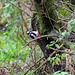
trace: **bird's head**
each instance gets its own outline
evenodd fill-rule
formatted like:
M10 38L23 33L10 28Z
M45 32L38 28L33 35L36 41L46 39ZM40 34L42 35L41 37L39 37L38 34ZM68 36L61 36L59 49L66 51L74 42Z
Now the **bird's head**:
M25 32L27 33L28 35L32 32L28 30L28 31Z

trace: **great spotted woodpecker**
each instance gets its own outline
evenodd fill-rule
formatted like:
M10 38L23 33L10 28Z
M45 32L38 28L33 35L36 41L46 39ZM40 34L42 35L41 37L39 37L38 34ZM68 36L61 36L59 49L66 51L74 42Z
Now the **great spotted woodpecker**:
M30 37L30 38L35 39L36 37L40 37L40 35L38 31L32 31L28 30L27 33Z

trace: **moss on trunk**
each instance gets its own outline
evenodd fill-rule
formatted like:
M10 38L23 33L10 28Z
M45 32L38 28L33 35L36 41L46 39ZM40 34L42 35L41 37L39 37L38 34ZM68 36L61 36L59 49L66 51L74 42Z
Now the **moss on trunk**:
M56 22L58 19L57 14L55 10L55 7L53 3L54 3L54 0L41 0L42 1L37 3L37 0L35 0L35 4L37 12L39 16L39 22L38 29L41 35L44 35L49 33L53 30L54 26L55 24L56 26ZM38 42L41 49L43 53L45 58L47 59L49 56L53 51L52 49L47 49L46 46L47 44L51 44L49 43L54 40L52 37L48 38L45 37L45 38L38 39L37 42ZM51 64L49 63L51 62L47 62L47 64L52 72L53 68ZM61 70L61 66L59 65L58 64L58 68L53 69L56 71ZM35 26L33 23L34 26L32 27L34 31L35 30L37 30L35 28L37 27L33 27ZM55 55L56 54L52 55L55 56ZM53 47L55 47L54 45ZM54 67L55 67L55 66L54 65ZM39 1L39 0L38 0L38 1Z
M50 32L51 32L51 31L53 28L55 24L58 19L55 9L55 7L53 3L54 3L54 0L42 0L40 4L36 3L35 2L36 9L40 18L39 19L40 24L39 25L39 30L40 34L46 34Z
M75 0L71 0L71 2L74 6L75 4Z

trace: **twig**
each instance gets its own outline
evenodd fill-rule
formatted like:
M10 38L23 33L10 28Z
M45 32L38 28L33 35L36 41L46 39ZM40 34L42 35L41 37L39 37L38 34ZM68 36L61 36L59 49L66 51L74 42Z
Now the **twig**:
M24 3L20 2L31 11L36 11L34 10L33 10Z
M45 57L43 57L38 60L37 61L34 65L32 65L24 75L26 75L36 64L37 63L43 59Z
M21 34L20 36L24 42L25 44L26 42L22 36Z
M70 54L69 59L69 71L70 75L72 72L72 68L71 63L72 65L72 58ZM71 50L70 49L70 51L71 51Z
M75 6L75 5L72 4L67 2L59 1L61 3L73 6L74 8Z
M50 75L45 71L44 72L46 75Z
M34 73L39 69L48 61L49 57L53 56L57 51L55 51L51 54L50 55L39 67L35 69L33 73Z
M62 21L70 20L70 18L64 18L66 19L61 19L56 22L58 23Z
M49 48L55 51L60 52L61 52L71 55L75 55L74 53L64 52L66 51L56 49L52 47Z
M31 40L31 41L24 45L23 48L29 44L30 43L39 39L46 37L57 37L59 36L49 35L44 35L42 36L41 36Z
M26 21L24 19L22 11L20 11L20 12L22 19L23 23L26 24L25 28L26 28L27 31L27 26ZM19 6L21 9L20 3ZM22 29L23 31L23 28Z
M64 7L61 7L60 5L60 7L56 4L54 5L61 9L65 10L72 13L72 11Z
M14 6L21 10L23 12L27 14L27 17L28 15L31 19L32 17L22 9L9 1L8 2L10 3Z
M22 14L22 11L20 11L20 12L23 22L25 22ZM23 35L24 35L23 26L22 24L21 26ZM19 1L18 3L18 7L21 8L20 3Z
M47 62L49 57L53 56L56 52L61 52L72 55L75 55L75 54L67 52L65 52L61 50L55 49L51 47L49 48L54 50L55 51L51 54L50 55L40 66L36 69L35 69L33 73L35 72L40 68Z

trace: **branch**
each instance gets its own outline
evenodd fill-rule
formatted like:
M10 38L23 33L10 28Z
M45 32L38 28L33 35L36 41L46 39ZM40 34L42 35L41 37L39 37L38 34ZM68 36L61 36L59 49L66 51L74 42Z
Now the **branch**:
M47 62L49 57L53 56L56 52L61 52L72 55L75 55L75 54L67 52L65 52L61 50L55 49L51 47L49 48L54 50L55 51L51 54L50 55L39 67L35 69L33 73L37 71L39 69Z
M20 11L21 16L24 23L25 25L24 17L23 19L22 11ZM23 26L22 24L21 26L23 35L24 35ZM19 1L18 3L18 7L21 8L20 3Z
M24 3L20 2L31 11L37 11L30 8L32 7L29 7Z
M63 21L70 20L70 18L64 18L66 19L61 19L56 22L59 23Z
M26 75L36 64L37 63L43 59L45 57L43 57L38 60L37 61L34 65L32 65L24 75Z
M71 55L75 55L75 53L66 52L62 50L59 50L51 47L49 48L55 51L60 52L61 52Z
M33 39L29 42L25 44L22 48L23 48L28 45L30 45L28 44L34 41L37 41L38 39L43 40L41 38L49 37L54 39L54 40L58 40L56 39L60 38L60 35L53 35L53 34L52 32L50 36L50 34L48 35L44 35L40 37L38 37L34 39ZM68 41L69 37L66 39L61 40L63 41L59 41L59 42L64 44L64 46L69 46L69 48L71 43ZM72 39L72 41L75 41L75 39ZM54 34L55 34L55 33L54 32ZM57 33L56 32L56 34L57 34ZM55 37L56 37L57 38L55 38ZM70 43L70 44L69 45L69 43Z
M53 56L57 51L54 51L53 53L49 55L49 56L39 67L35 69L33 73L34 73L39 69L48 61L49 57Z
M72 13L73 11L70 10L64 7L60 6L60 7L56 4L54 5L61 9L65 10Z
M67 2L59 1L61 3L69 5L75 7L75 5L72 4Z
M21 34L20 36L24 42L25 44L26 42L22 36Z
M28 15L31 19L32 17L22 9L9 1L8 2L19 9L23 12L27 14L27 17Z
M50 75L45 71L44 72L46 75Z
M43 35L43 36L35 38L36 39L33 39L29 42L24 45L23 48L29 44L30 43L39 39L46 37L57 37L58 39L58 36L50 35Z

